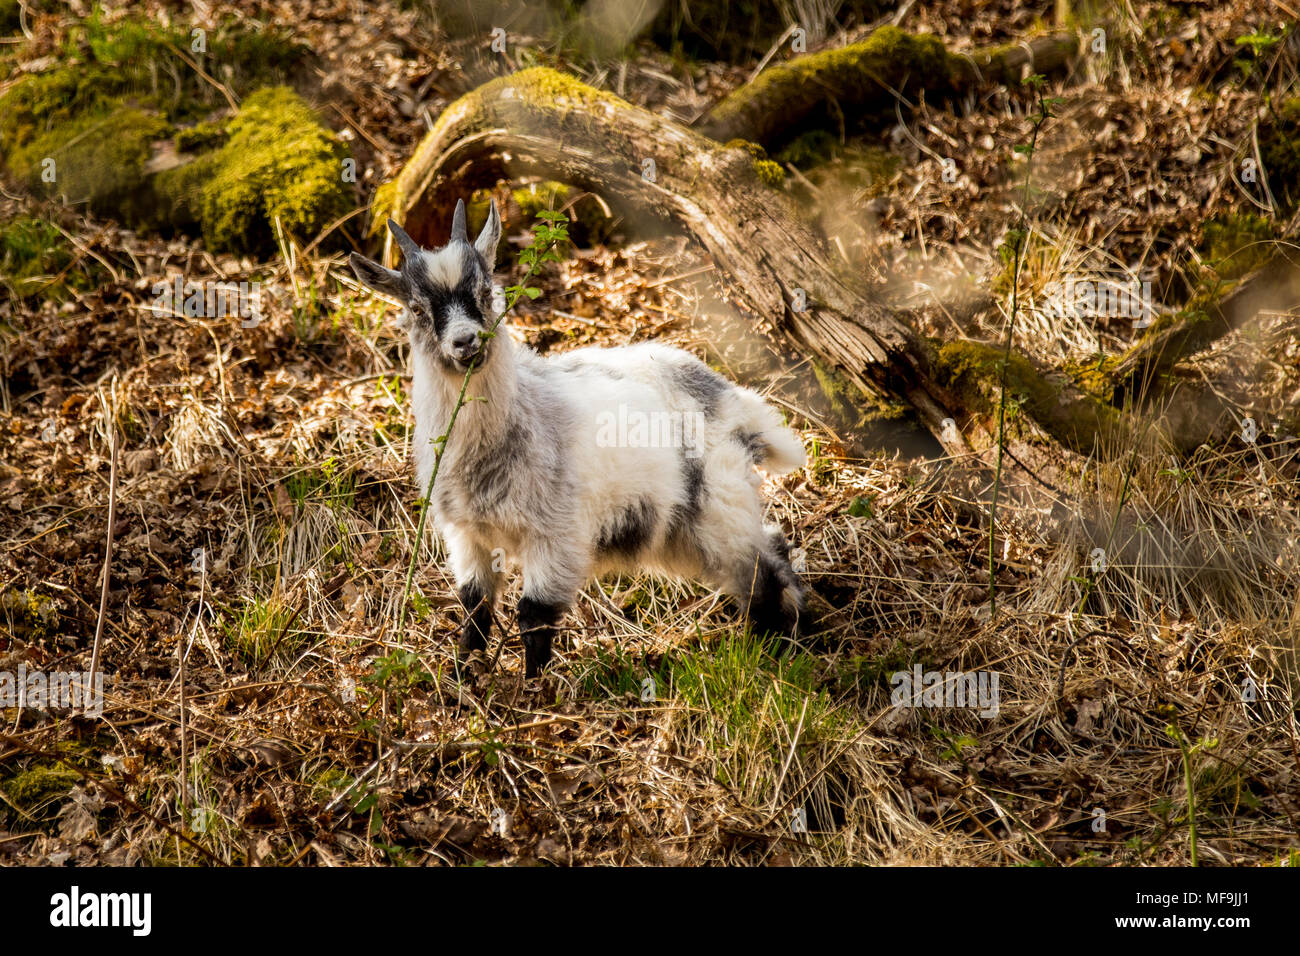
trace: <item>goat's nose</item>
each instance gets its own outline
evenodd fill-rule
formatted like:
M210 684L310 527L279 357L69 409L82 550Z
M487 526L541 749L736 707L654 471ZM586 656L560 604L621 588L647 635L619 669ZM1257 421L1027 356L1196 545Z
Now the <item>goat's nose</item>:
M454 354L459 358L463 360L473 357L478 352L478 336L474 333L459 336L452 341L451 348Z

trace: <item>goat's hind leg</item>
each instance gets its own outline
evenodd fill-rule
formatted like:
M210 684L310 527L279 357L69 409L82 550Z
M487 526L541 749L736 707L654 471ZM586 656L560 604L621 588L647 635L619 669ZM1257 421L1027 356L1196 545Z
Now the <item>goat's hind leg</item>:
M805 628L806 605L804 588L789 560L789 547L779 529L768 527L766 541L752 551L736 570L731 592L738 601L755 633L777 635L782 653Z

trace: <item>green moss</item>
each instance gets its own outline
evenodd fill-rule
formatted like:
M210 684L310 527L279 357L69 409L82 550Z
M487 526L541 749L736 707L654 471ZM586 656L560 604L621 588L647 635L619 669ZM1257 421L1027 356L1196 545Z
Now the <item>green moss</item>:
M41 813L49 803L67 794L82 777L64 762L48 764L38 764L11 777L2 784L7 799L27 814L49 815Z
M408 201L425 187L420 178L426 165L422 154L429 149L436 148L447 129L482 110L484 105L512 101L528 109L548 110L575 108L589 112L605 106L629 106L626 102L613 95L587 85L571 76L547 67L530 67L513 74L497 78L466 94L445 109L396 179L378 189L371 203L371 235L380 233L387 218L403 219Z
M0 146L8 155L29 145L35 138L71 120L87 115L102 115L110 106L120 85L110 71L94 67L80 69L69 67L41 74L24 76L0 98Z
M878 81L898 89L915 87L940 88L950 84L952 75L950 57L941 41L933 35L916 35L888 25L878 29L862 42L801 57L768 68L751 83L739 89L716 107L709 118L709 126L725 127L760 104L764 110L793 92L813 88L837 98L860 99L864 75L876 77Z
M181 229L199 225L208 246L215 251L265 253L273 250L276 217L288 235L307 242L351 207L351 190L341 177L346 148L320 122L309 106L287 87L264 89L247 98L236 116L223 128L207 123L178 136L178 144L196 144L224 137L224 145L157 176L153 182L161 221Z
M530 224L539 212L552 210L564 205L569 199L572 190L566 185L554 182L543 182L513 190L511 195L514 202L519 208L522 219ZM475 231L481 228L486 219L487 211L485 205L482 209L482 217L475 224Z
M277 219L287 233L309 241L350 207L349 191L342 179L341 164L346 152L340 141L324 127L306 103L286 86L261 90L248 98L228 127L229 141L201 168L208 176L199 205L203 236L211 249L219 251L266 251L273 248L274 224Z
M938 352L938 364L943 374L942 384L957 391L972 406L987 414L995 411L1000 395L1001 367L1004 360L1004 350L994 345L966 340L945 343ZM1007 358L1006 384L1008 395L1013 401L1042 406L1055 401L1056 394L1027 359L1013 351Z
M175 143L178 150L182 152L204 152L218 148L226 142L228 135L226 128L223 124L212 122L203 122L189 128L178 130L175 137Z
M866 394L840 372L813 359L811 364L820 389L828 402L831 414L837 423L851 430L860 429L873 422L905 419L909 409L901 403L882 401L879 397Z
M767 157L767 153L764 147L759 144L746 139L734 138L724 144L724 148L729 149L740 149L749 153L756 159L763 159Z
M530 105L550 107L559 102L576 103L587 109L606 104L628 106L627 102L614 95L584 83L571 75L545 67L532 67L490 82L475 92L487 102L494 100L505 87L510 87L523 102ZM453 111L454 105L443 114L444 118Z
M209 39L207 59L213 63L230 68L226 81L237 95L242 96L257 87L285 82L310 59L311 51L308 45L299 41L279 27L267 27L245 20L232 20L219 27Z
M197 37L182 23L165 24L136 15L112 20L97 7L90 17L73 23L64 36L57 68L21 79L0 97L0 160L12 175L40 195L59 196L136 227L185 228L201 224L212 248L250 253L270 248L271 223L276 215L292 234L313 234L348 207L340 174L341 146L312 116L309 109L288 90L253 93L228 126L205 118L227 107L227 99L187 61L193 61L237 95L297 67L308 51L284 32L234 18ZM168 138L180 124L175 143L181 153L201 152L199 160L155 176L149 166L156 142ZM225 148L237 132L243 154ZM283 137L279 150L269 140ZM247 163L251 177L240 181ZM52 159L54 182L47 182Z
M10 170L33 191L63 196L72 204L86 204L92 212L117 216L127 222L139 222L151 215L152 203L143 187L146 165L152 154L152 142L168 137L169 125L162 119L134 107L120 106L104 115L88 115L69 121L35 137L28 145L10 154ZM45 180L46 171L53 171L53 183Z
M174 123L196 120L227 101L180 56L182 52L208 72L221 74L235 92L274 80L305 57L306 49L278 31L257 29L243 21L234 21L213 31L206 39L207 53L193 50L189 31L180 27L167 28L152 20L131 17L108 24L98 11L73 26L64 40L64 49L57 68L24 77L0 98L0 141L6 151L25 146L41 133L51 131L63 123L89 115L101 115L125 99Z
M13 815L13 808L23 815L23 823L29 824L33 822L45 826L53 824L61 811L63 800L72 788L84 779L75 768L92 769L99 763L97 755L112 744L102 739L64 739L47 748L54 752L48 757L42 757L19 771L9 765L0 768L9 775L0 781L0 789L8 803L0 800L0 819Z
M1113 378L1113 370L1119 363L1119 358L1107 355L1099 355L1087 361L1067 363L1066 370L1074 381L1082 390L1104 402L1109 402L1113 396L1115 385Z
M206 51L195 50L189 29L178 25L166 27L150 19L131 16L108 24L99 10L69 28L56 68L22 78L0 98L0 142L6 152L26 145L37 136L73 119L106 113L108 105L125 99L174 123L192 121L226 104L224 96L182 59L182 52L237 93L283 79L284 72L297 66L307 55L306 48L278 30L264 29L243 20L231 20L205 36Z
M815 128L801 133L784 146L778 153L778 159L804 170L831 161L840 142L827 129Z
M1223 213L1212 218L1203 225L1203 238L1197 247L1219 279L1229 281L1237 279L1260 267L1270 259L1275 249L1276 228L1272 221L1252 213Z
M378 187L371 202L371 218L370 235L380 234L384 229L387 219L395 215L397 211L398 191L398 180L394 179Z
M1012 352L1006 363L1006 386L1010 420L1014 420L1016 410L1024 409L1035 423L1053 438L1076 450L1087 452L1096 448L1099 442L1122 431L1122 423L1118 412L1084 392L1076 402L1062 403L1062 385L1051 382L1023 356ZM1000 399L1000 384L1004 355L1002 348L990 344L961 340L944 344L935 353L936 372L940 384L957 394L964 405L990 415L996 410Z
M177 22L167 25L150 18L132 15L109 22L98 9L71 29L64 45L70 58L87 49L93 62L112 68L121 83L134 94L166 98L174 119L184 115L195 116L203 103L216 103L221 95L180 57L181 53L196 61L210 75L217 75L238 97L260 86L284 81L286 71L294 68L307 56L308 49L279 28L267 28L245 19L230 19L203 34L200 45L190 26ZM159 83L157 63L175 66L177 79Z
M755 161L754 168L759 180L766 185L773 188L778 188L783 184L785 177L785 172L781 165L775 161L763 159Z
M778 188L783 184L785 177L785 172L780 164L769 159L766 150L759 144L745 139L732 139L725 144L723 148L728 150L739 149L750 154L753 158L753 167L758 180L769 187Z
M523 186L512 190L510 206L500 211L506 219L507 229L530 228L539 213L564 207L576 192L568 185L550 180ZM590 199L581 199L568 210L570 221L568 231L571 242L576 246L587 247L608 241L615 221L605 216L598 203ZM472 235L478 232L486 221L490 191L480 190L474 193L467 206L467 226Z
M8 630L17 637L30 640L37 639L56 632L60 616L52 598L31 590L18 591L8 591L0 595L0 612Z
M75 54L81 46L87 47L96 62L126 68L134 68L138 65L165 56L170 46L189 46L188 36L176 25L166 26L155 21L134 17L110 21L106 20L102 8L95 7L90 16L76 24L70 31L65 43L65 52Z

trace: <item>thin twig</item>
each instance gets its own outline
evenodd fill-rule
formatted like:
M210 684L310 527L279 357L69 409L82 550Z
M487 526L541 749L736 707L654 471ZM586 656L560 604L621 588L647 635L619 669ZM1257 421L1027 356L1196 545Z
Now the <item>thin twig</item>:
M109 591L113 547L117 492L118 447L117 426L116 378L110 385L110 401L104 404L108 420L108 429L111 447L109 501L106 535L105 554L103 566L100 602L93 645L90 669L90 678L92 684L99 665L101 644Z

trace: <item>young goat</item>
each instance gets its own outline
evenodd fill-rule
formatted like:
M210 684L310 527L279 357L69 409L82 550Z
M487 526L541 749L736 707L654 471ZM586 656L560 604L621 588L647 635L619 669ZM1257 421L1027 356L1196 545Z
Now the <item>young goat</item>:
M656 344L582 349L545 359L512 339L503 322L494 338L481 335L493 325L491 277L502 226L494 203L475 243L467 240L464 201L457 204L448 245L424 251L393 220L387 223L404 256L398 272L353 253L349 261L359 281L406 304L400 322L411 339L416 473L423 494L436 461L433 439L445 430L468 368L475 367L431 495L432 517L447 546L465 615L460 652L486 648L504 556L522 566L524 582L518 613L528 678L549 661L554 627L589 577L610 571L647 569L704 580L735 598L756 630L795 635L805 603L781 530L764 526L755 465L778 475L802 466L805 454L799 440L756 393L731 383L685 351Z

